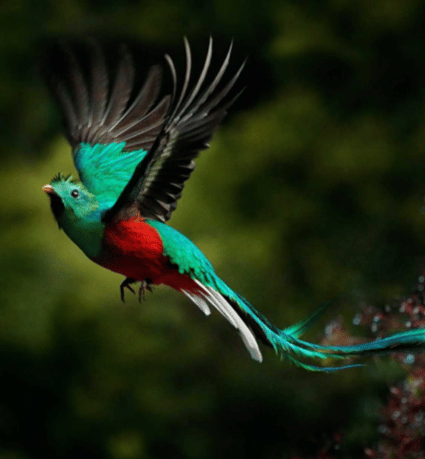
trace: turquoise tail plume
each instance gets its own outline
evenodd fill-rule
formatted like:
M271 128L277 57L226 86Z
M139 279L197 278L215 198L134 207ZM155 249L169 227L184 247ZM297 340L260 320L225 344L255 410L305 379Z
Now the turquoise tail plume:
M392 352L406 352L410 353L425 351L425 328L421 329L405 331L379 340L350 346L324 346L310 343L301 339L302 335L315 324L327 308L327 304L321 307L306 319L284 329L280 329L269 322L267 318L251 306L249 302L229 288L216 274L211 264L197 247L183 235L172 228L158 221L149 221L150 225L157 229L160 234L164 247L164 251L174 265L179 267L180 274L186 274L195 283L190 287L177 289L183 293L201 309L206 315L210 315L210 305L214 308L236 328L253 359L262 362L262 356L258 343L260 341L274 349L281 357L289 360L298 366L311 371L333 372L337 370L361 366L361 364L349 364L331 367L317 366L304 361L340 360L355 357L384 354Z
M289 360L298 366L311 371L332 372L339 370L361 366L363 364L349 364L331 367L317 366L305 362L306 359L318 361L327 359L336 360L398 352L408 353L425 351L425 328L401 332L375 341L346 346L327 346L315 344L299 339L322 315L330 304L325 304L306 319L284 329L279 329L269 322L267 318L257 311L242 297L231 290L225 283L215 276L197 282L200 289L196 294L182 291L188 296L207 314L209 314L208 302L218 310L238 331L252 357L258 361L262 362L262 356L257 343L258 340L271 347L282 357Z

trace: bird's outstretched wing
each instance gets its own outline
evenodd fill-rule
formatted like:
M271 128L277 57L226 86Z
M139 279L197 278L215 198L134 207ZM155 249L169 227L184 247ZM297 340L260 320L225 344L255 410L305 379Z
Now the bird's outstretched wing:
M165 96L157 102L160 89L162 72L160 66L152 66L149 70L145 81L141 88L135 87L135 72L131 54L123 44L120 48L115 71L107 67L103 50L97 42L90 41L88 48L88 65L84 66L71 46L61 45L45 55L40 67L49 88L62 114L66 136L72 146L74 161L82 182L93 194L100 194L106 190L118 197L131 177L136 166L151 148L162 128L169 110L170 96Z
M175 68L171 59L167 54L166 58L171 70L174 84L172 100L166 120L157 138L147 154L136 168L133 175L113 207L105 213L104 218L106 222L116 218L127 218L138 213L144 217L164 222L169 219L181 195L184 184L194 169L195 165L194 160L202 150L208 148L208 143L218 126L225 116L227 109L240 93L228 102L224 102L244 67L244 62L235 75L224 86L220 84L228 64L232 49L231 45L222 65L212 82L201 91L211 62L212 50L212 39L210 38L206 59L200 75L192 90L188 91L191 74L191 53L188 41L184 39L186 55L186 74L180 94L177 100L177 80Z

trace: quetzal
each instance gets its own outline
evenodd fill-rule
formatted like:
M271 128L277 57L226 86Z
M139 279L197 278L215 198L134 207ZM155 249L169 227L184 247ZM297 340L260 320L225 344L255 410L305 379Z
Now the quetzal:
M54 58L44 60L42 67L48 86L62 113L66 135L72 147L73 157L80 181L60 174L42 189L48 194L53 214L58 224L91 260L104 267L127 277L121 284L121 296L124 300L124 288L132 290L131 283L141 282L140 292L154 284L164 284L184 294L208 316L211 306L217 309L238 331L252 358L261 362L262 356L257 340L271 346L278 354L309 370L327 371L354 366L324 367L309 365L304 359L342 358L395 351L413 351L424 347L425 329L410 330L373 342L350 346L321 346L298 339L323 313L323 307L304 321L282 330L276 327L220 279L203 253L189 239L165 223L175 209L185 183L195 168L194 159L208 144L234 98L225 103L243 68L243 64L227 83L222 82L231 54L231 46L217 74L205 85L212 54L212 42L211 38L205 62L198 80L191 87L191 53L189 45L185 39L186 71L182 86L179 92L175 67L170 57L165 55L173 81L173 91L158 100L161 86L161 66L152 66L140 88L135 87L135 71L131 53L122 45L114 70L110 68L100 45L90 41L85 49L89 64L84 66L70 46L59 46Z

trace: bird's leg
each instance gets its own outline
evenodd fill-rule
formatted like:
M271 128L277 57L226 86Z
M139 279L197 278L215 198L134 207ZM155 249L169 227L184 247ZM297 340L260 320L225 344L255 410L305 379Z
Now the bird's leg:
M145 291L148 290L151 292L153 292L152 285L151 287L152 281L152 280L148 278L147 278L142 281L139 289L139 301L141 304L142 296L144 301L145 301Z
M130 278L127 277L121 284L120 287L121 299L124 304L125 300L124 293L124 288L128 288L134 295L135 293L134 289L129 285L138 281L137 280Z

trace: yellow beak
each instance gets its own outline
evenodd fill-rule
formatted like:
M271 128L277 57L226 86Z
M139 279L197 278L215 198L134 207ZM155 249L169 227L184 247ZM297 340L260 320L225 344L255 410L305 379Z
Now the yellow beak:
M53 194L54 192L54 190L52 186L48 184L47 184L42 187L42 190L48 194Z

